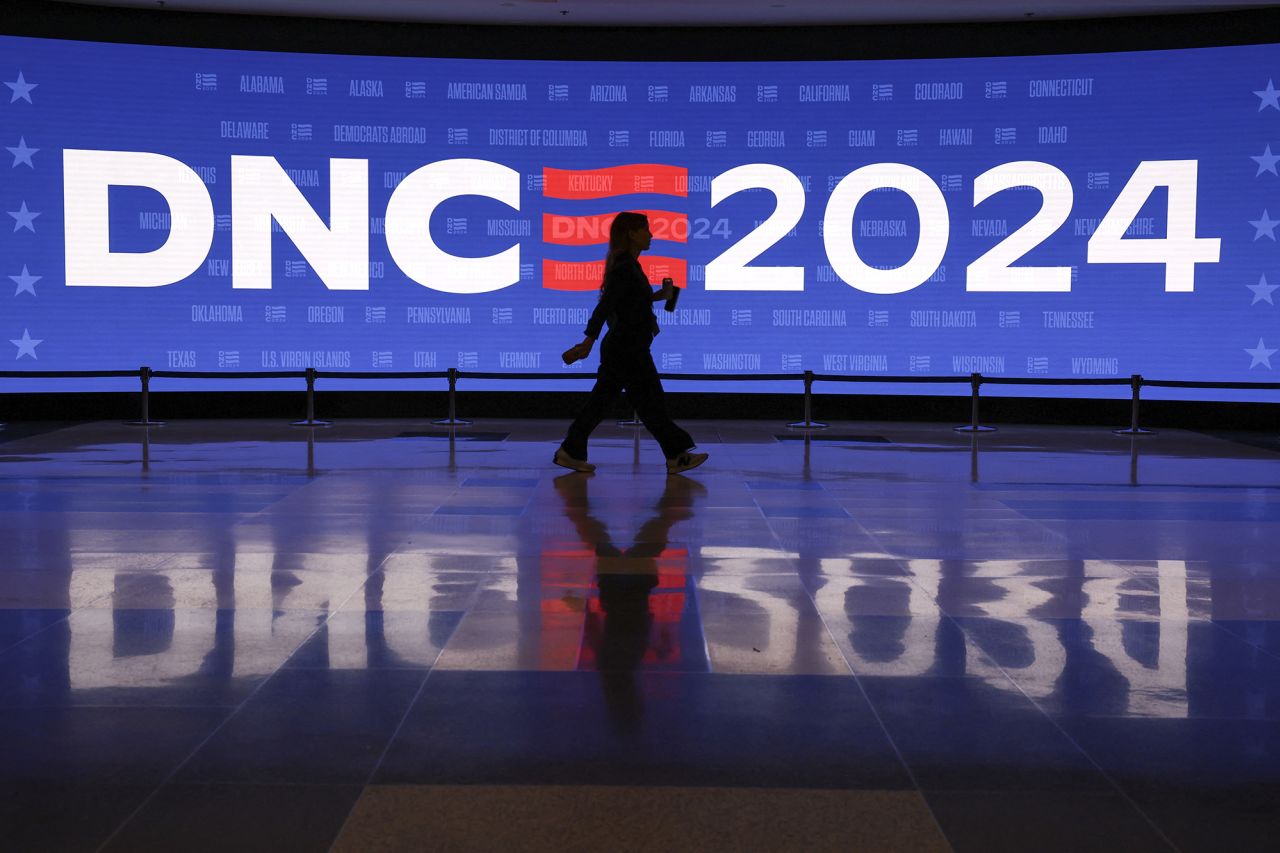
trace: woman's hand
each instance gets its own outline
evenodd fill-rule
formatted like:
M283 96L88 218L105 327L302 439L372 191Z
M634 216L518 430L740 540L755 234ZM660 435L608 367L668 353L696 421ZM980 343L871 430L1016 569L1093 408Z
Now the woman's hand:
M562 354L562 359L565 364L571 364L586 358L590 355L595 340L589 337L584 337L583 341L571 347Z
M652 301L654 302L665 301L671 297L675 289L674 284L664 282L660 289L653 294Z

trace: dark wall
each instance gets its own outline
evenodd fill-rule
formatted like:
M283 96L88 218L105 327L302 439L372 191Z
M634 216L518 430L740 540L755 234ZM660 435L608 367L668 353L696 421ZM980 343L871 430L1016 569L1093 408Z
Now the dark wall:
M443 57L616 60L824 60L988 56L1163 49L1272 42L1280 31L1280 9L1165 16L1070 20L1029 20L1013 23L742 28L652 28L634 29L571 27L450 26L283 17L223 15L144 9L122 9L39 0L5 0L0 31L12 35L254 50Z
M970 422L970 397L879 395L851 390L847 393L815 393L811 416L818 421L930 421L957 425ZM302 390L279 392L152 392L150 399L150 418L158 420L233 418L265 418L292 422L305 416L305 397ZM1059 424L1128 427L1131 401L1120 396L1125 389L1116 389L1108 399L1086 400L1021 397L987 397L980 400L980 422L994 424ZM49 393L0 395L0 422L134 420L140 417L140 396L135 392L74 394ZM1149 400L1141 404L1141 424L1145 427L1176 427L1216 431L1264 431L1273 435L1280 430L1277 405L1262 403L1220 403ZM407 418L422 421L446 417L447 395L439 390L391 392L316 392L316 418L325 419ZM676 419L756 419L776 421L780 426L803 419L803 397L798 383L794 394L754 394L746 405L741 394L667 393L668 406ZM469 391L460 383L457 399L457 416L476 419L543 418L567 422L585 401L585 391L529 393ZM632 413L621 400L610 417L622 418Z
M494 58L609 60L831 60L1016 55L1184 48L1273 42L1280 38L1280 8L1238 12L1081 20L1029 20L1015 23L789 28L617 28L443 26L284 17L219 15L145 9L122 9L35 0L4 0L0 32L12 35L214 48L350 54ZM152 397L152 417L302 417L302 393L210 393L159 393ZM836 394L817 397L814 417L967 421L968 398ZM77 394L0 394L0 421L137 417L137 393ZM1002 398L983 403L984 420L996 422L1127 424L1128 402ZM1143 420L1154 425L1273 429L1276 407L1267 404L1148 403ZM320 395L320 417L437 417L445 414L443 393L329 393ZM462 415L564 417L583 399L576 393L516 394L475 392L462 394ZM674 394L670 395L675 414L686 417L742 417L744 411L739 394ZM797 421L801 414L798 394L753 396L750 414L765 418Z

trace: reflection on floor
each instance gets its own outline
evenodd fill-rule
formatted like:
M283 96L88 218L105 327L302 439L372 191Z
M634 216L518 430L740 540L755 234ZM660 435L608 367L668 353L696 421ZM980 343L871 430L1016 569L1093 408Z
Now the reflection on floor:
M974 440L935 424L843 424L810 443L765 422L689 423L712 461L691 475L667 477L657 447L643 432L608 426L592 446L595 475L567 473L548 464L563 423L511 420L443 434L419 422L345 422L321 431L253 421L185 422L147 430L100 422L0 441L0 837L6 850L467 850L1274 850L1280 794L1280 450L1176 431L1130 440L1101 429L1008 427Z

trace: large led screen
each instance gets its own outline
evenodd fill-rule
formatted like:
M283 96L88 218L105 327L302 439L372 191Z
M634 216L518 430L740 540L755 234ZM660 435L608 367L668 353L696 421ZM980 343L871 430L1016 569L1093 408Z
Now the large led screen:
M653 350L660 371L690 374L846 374L891 376L1122 377L1219 381L1271 381L1280 367L1276 225L1280 220L1280 50L1274 45L1107 54L899 61L701 63L456 60L274 53L0 38L0 258L0 370L92 369L402 371L425 370L590 373L595 361L564 368L558 354L579 338L597 297L608 221L617 210L648 211L655 239L643 262L655 283L667 274L684 288L676 312L664 313ZM116 380L2 379L2 391L130 388ZM779 390L779 385L699 380L674 384L673 391ZM584 388L581 383L495 379L469 387L516 390ZM264 388L263 382L164 379L163 389ZM327 380L322 387L372 387L356 380ZM1226 399L1236 392L1186 392Z

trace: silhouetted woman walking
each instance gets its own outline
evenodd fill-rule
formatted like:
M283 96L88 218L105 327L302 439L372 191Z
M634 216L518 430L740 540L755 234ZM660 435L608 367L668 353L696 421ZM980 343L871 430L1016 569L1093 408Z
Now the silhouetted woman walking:
M578 471L592 471L596 467L587 461L587 442L592 431L597 427L619 394L624 391L638 416L660 445L667 462L668 473L679 473L700 466L709 454L692 452L695 445L690 435L671 420L666 409L663 389L649 349L659 329L651 304L672 296L673 286L667 283L655 293L638 262L639 253L649 248L652 238L647 217L630 211L617 214L611 225L600 299L587 324L584 340L563 354L567 363L587 357L606 322L610 328L601 345L601 360L596 382L585 407L572 424L554 459L555 464Z

